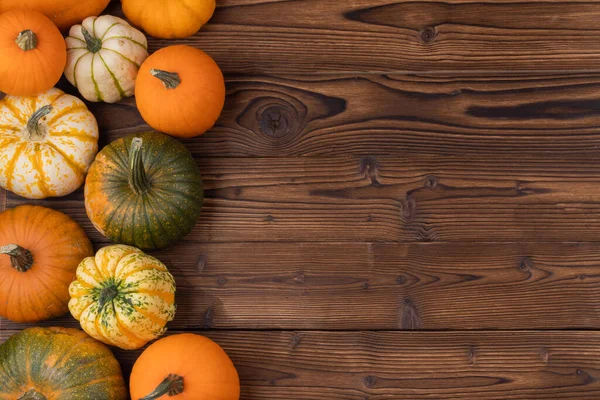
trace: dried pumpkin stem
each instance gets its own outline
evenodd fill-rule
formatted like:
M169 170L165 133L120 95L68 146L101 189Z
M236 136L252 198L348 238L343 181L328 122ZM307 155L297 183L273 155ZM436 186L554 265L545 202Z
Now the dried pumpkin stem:
M98 302L98 306L99 310L102 310L104 306L108 303L113 301L114 299L119 293L115 286L114 285L110 285L105 287L101 290Z
M38 392L34 389L30 389L29 391L25 393L20 397L16 400L47 400L47 397L42 394Z
M37 36L33 31L29 30L25 30L20 32L15 41L20 49L24 51L29 51L37 48L38 41Z
M29 134L28 139L33 140L37 140L41 139L45 136L45 132L41 127L39 122L41 118L42 118L48 114L52 111L52 105L47 105L42 107L32 114L27 123L27 130Z
M102 42L101 40L97 38L92 36L83 26L82 28L82 33L86 43L88 50L93 53L96 53L102 49Z
M25 272L29 270L33 264L33 257L32 253L28 250L16 244L8 244L10 245L0 246L0 254L9 255L11 260L11 265L20 272Z
M129 156L130 170L129 181L129 185L136 195L138 195L147 192L150 188L151 184L147 177L143 163L142 150L143 140L140 138L134 138L132 141Z
M169 374L157 387L153 392L138 400L153 400L157 399L166 394L169 396L174 396L183 392L184 390L184 384L183 377L175 374Z
M156 69L151 69L150 72L153 76L161 80L164 85L167 89L174 89L178 87L181 83L181 79L178 73L174 72L170 72L162 70Z

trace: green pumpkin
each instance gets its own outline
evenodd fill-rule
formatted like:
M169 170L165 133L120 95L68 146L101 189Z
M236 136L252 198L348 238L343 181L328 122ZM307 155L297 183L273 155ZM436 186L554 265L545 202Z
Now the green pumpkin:
M128 398L128 393L119 364L108 347L90 337L82 331L66 328L36 328L26 329L13 335L0 346L0 400L76 400L80 399L115 400L124 400Z
M190 232L199 218L203 200L203 189L202 180L197 166L189 151L179 142L171 137L157 132L139 133L112 142L99 152L88 173L85 186L85 205L88 217L97 229L113 242L130 245L143 249L153 249L162 248L179 240Z

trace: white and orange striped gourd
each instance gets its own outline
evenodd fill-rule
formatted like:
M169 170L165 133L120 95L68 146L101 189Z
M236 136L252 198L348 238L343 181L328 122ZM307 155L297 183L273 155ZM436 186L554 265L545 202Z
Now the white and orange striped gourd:
M69 290L71 298L69 305L70 312L80 323L83 329L92 337L107 344L126 349L137 349L166 332L166 324L174 318L176 308L175 303L175 281L165 265L155 258L147 255L137 248L124 245L112 245L100 249L95 256L84 259L78 267L76 273L76 280L71 283Z
M40 95L31 97L6 96L0 102L0 186L23 197L31 199L64 196L78 189L84 181L87 172L98 150L98 126L95 118L82 101L58 89L54 88Z

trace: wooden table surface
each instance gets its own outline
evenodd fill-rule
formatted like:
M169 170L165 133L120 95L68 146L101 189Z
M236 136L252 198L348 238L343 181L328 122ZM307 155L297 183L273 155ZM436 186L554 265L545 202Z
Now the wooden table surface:
M498 1L494 2L371 0L221 0L212 21L197 35L185 40L149 40L151 50L179 42L198 46L214 57L226 75L228 97L223 115L213 130L199 138L183 141L200 164L207 195L201 221L183 242L155 253L176 275L178 311L169 332L194 331L211 337L224 347L240 370L243 400L548 399L600 399L600 1ZM101 144L147 129L131 98L114 105L89 104L101 127ZM81 190L70 197L33 202L65 211L81 224L98 247L107 243L86 218ZM127 375L139 352L116 351ZM4 339L24 326L0 320L0 337ZM5 208L31 202L6 192L1 199ZM42 325L79 326L69 315ZM121 14L118 1L107 12Z

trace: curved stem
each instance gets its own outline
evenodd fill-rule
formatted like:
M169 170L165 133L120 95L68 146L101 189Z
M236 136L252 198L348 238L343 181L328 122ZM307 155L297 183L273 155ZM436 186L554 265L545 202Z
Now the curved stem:
M140 138L135 138L132 140L129 157L130 168L129 185L135 194L139 195L148 191L151 185L149 180L146 175L142 157L142 148L143 140Z
M100 39L93 37L82 25L82 33L86 42L88 50L94 53L95 53L101 50L102 46L102 42Z
M34 389L30 389L29 391L25 393L20 397L16 400L47 400L47 397L42 394L38 392Z
M161 80L164 85L167 89L174 89L178 87L181 83L181 79L178 73L174 72L170 72L162 70L156 69L151 69L150 72L153 76Z
M10 245L0 246L0 254L5 254L10 256L11 260L11 265L20 272L25 272L29 270L33 264L33 258L32 253L28 250L16 244L8 244Z
M29 30L25 30L20 32L15 41L20 49L24 51L29 51L37 48L38 41L37 36L33 31Z
M45 132L41 128L39 123L40 119L49 114L52 110L52 105L47 105L42 107L32 114L27 123L27 130L29 134L29 139L32 140L41 139L45 136Z
M174 396L183 392L184 390L184 386L183 377L173 374L169 374L157 387L153 392L144 397L138 400L153 400L157 399L166 394L169 396Z
M118 291L114 285L110 285L105 287L101 290L98 302L99 311L101 311L105 305L113 300L117 296L119 292Z

